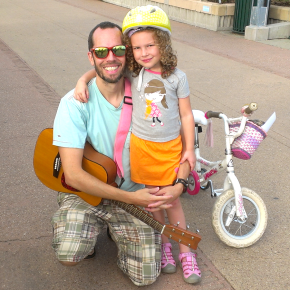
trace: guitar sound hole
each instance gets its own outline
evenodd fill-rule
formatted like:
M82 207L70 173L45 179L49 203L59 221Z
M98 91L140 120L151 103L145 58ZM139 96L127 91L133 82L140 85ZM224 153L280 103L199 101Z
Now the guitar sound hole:
M72 187L67 184L66 184L65 180L65 176L63 172L61 179L61 183L63 187L71 191L77 192L81 192L80 191Z

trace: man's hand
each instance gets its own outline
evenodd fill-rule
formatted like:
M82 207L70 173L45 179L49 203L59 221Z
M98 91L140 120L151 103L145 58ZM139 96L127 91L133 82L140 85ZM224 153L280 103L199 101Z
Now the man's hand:
M164 195L165 191L160 192L159 187L156 187L152 188L146 188L136 191L132 197L133 197L131 203L137 205L144 207L147 209L151 206L155 209L157 210L170 208L172 206L168 201L172 199L173 199L173 196L169 193L165 194ZM151 211L153 210L148 210Z
M155 202L148 205L145 209L150 212L153 212L158 211L162 209L166 209L172 207L173 204L176 199L182 194L183 190L183 185L179 183L173 186L168 186L161 188L157 193L156 191L155 196L161 197L165 197L168 199L162 200L158 200Z

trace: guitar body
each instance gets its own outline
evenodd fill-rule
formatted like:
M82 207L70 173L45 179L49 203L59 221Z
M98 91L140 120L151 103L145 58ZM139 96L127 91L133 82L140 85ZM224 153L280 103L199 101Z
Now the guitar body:
M60 158L56 159L58 152L58 147L53 145L53 129L49 128L42 131L39 136L35 147L34 158L33 162L36 175L43 184L53 190L58 191L75 194L79 196L91 205L96 206L100 203L101 199L100 197L94 196L74 189L64 185L63 180L64 178L62 166L59 165L58 177L54 172L56 164L60 162ZM118 187L115 182L116 174L116 165L112 159L94 150L94 148L87 142L84 149L84 155L82 163L83 169L100 180L113 186Z

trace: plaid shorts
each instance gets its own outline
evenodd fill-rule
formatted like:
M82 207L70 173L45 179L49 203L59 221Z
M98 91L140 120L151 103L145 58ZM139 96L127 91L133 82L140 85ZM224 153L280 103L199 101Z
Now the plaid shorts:
M135 285L139 286L152 284L156 280L160 273L161 267L161 239L160 234L156 232L150 227L145 224L111 203L109 200L102 200L98 206L94 207L84 201L76 195L59 192L58 197L59 208L52 218L53 234L53 240L52 245L59 261L78 262L85 258L93 249L96 243L98 235L105 225L109 226L110 233L118 248L118 265L123 272L130 278Z

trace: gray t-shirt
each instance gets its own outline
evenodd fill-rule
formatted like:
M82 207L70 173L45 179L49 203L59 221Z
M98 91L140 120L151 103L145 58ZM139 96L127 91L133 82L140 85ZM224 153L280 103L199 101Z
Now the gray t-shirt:
M132 131L134 135L144 140L159 142L165 142L176 139L180 134L180 119L178 99L188 97L190 93L186 74L180 70L176 68L173 74L166 79L163 79L160 74L147 70L141 71L138 77L131 77L131 84L133 104ZM138 80L141 85L138 92ZM142 76L142 80L138 79Z

